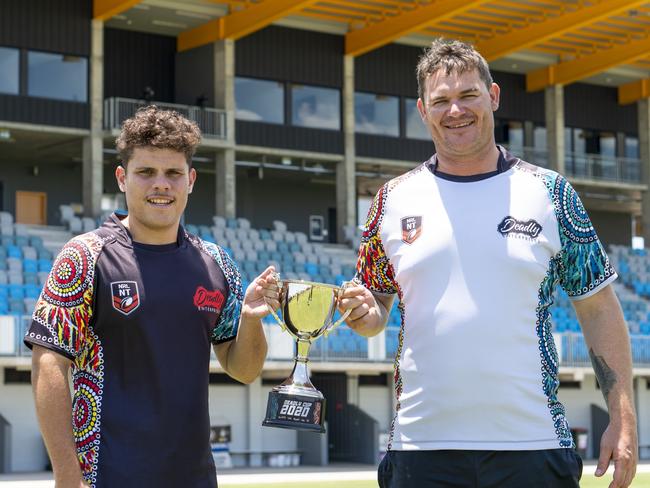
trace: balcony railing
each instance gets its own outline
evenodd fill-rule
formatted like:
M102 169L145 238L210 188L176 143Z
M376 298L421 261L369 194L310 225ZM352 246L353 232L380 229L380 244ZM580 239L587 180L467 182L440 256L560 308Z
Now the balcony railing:
M611 157L595 154L565 153L565 176L578 179L585 179L597 181L638 184L642 182L641 163L639 159L619 157ZM510 147L513 154L521 157L532 164L544 167L549 167L549 156L547 150L529 147Z
M327 338L322 337L315 341L309 355L310 360L316 362L322 361L331 362L341 361L364 362L393 362L397 347L399 327L388 327L384 336L379 336L367 340L355 334L344 326L334 330ZM23 345L23 337L31 322L31 316L0 316L0 356L9 357L26 357L32 353ZM582 334L569 332L556 334L556 346L562 367L592 368L587 345ZM268 359L290 361L294 356L294 340L277 325L264 325L269 344ZM636 368L650 368L650 336L632 334L631 340L633 363Z
M197 123L202 132L203 136L208 138L223 139L227 139L226 115L226 111L212 108L206 108L195 106L176 104L161 102L150 102L162 109L177 111L189 119ZM119 129L124 120L133 116L138 109L149 104L148 101L114 97L104 100L104 129L108 130Z

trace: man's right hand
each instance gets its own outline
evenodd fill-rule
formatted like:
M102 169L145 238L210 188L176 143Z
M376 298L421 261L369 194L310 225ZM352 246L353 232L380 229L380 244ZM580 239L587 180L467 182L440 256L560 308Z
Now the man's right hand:
M347 310L352 310L345 321L350 328L362 336L370 337L379 334L385 327L393 298L392 296L381 296L375 295L363 286L358 284L353 284L343 288L340 298L339 305L339 311L342 313Z

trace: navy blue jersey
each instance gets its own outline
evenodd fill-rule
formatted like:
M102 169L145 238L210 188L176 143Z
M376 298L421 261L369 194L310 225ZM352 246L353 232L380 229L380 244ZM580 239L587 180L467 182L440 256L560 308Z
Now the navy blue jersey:
M113 215L98 230L73 238L63 249L57 258L35 309L32 324L25 338L26 345L38 344L72 359L73 392L73 430L83 476L92 487L216 487L216 475L209 442L208 381L211 345L235 339L238 328L242 297L240 273L222 248L187 234L181 226L176 244L158 246L135 243L117 216Z

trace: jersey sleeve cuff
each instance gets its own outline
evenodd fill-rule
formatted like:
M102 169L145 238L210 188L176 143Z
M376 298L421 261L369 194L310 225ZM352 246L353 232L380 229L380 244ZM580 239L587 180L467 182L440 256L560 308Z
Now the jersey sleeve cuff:
M569 296L570 301L579 301L587 298L595 294L611 283L619 277L615 271L612 275L611 275L597 286L591 290L582 294L573 296Z
M53 344L30 337L26 337L23 341L26 347L32 350L34 345L40 346L58 354L72 361L74 361L76 358L68 352Z

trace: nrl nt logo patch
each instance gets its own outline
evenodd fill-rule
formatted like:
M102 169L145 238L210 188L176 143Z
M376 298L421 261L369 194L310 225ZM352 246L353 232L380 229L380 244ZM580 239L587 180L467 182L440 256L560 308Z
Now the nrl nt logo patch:
M128 315L138 308L140 303L137 282L133 281L120 281L111 283L112 299L113 308L124 315Z
M411 244L421 235L422 231L422 216L409 216L401 219L402 241L407 244Z

